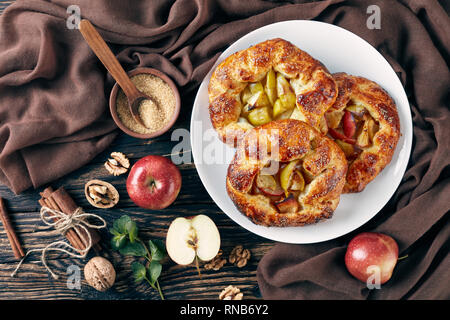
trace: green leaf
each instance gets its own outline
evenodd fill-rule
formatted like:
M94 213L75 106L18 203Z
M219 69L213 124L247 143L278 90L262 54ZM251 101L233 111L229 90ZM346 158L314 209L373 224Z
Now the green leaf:
M146 278L146 269L144 265L138 262L133 262L131 266L135 280L136 283L140 282Z
M150 281L153 285L156 282L160 275L162 270L162 265L157 261L152 261L148 267L148 269L150 277Z
M113 228L118 232L121 234L126 234L127 232L126 225L131 219L129 216L125 215L124 215L117 219L115 220L113 224Z
M127 222L126 221L125 228L128 234L130 241L131 242L133 243L137 237L138 233L138 229L135 222L131 220Z
M118 236L122 234L116 230L117 229L112 228L108 231L111 231L109 232L115 236Z
M132 256L145 256L147 252L145 248L141 243L137 242L132 243L130 242L127 244L122 248L118 251L123 255Z
M160 261L161 260L165 257L166 253L165 245L164 245L163 241L159 240L149 240L149 246L152 258L152 260L156 261Z
M127 243L128 242L127 239L126 235L122 235L120 234L116 236L114 236L111 240L111 247L115 250L119 250L123 248Z

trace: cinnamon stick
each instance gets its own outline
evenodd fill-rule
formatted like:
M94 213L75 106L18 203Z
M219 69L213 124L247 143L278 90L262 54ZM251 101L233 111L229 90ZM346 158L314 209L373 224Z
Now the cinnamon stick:
M53 210L57 210L63 212L67 214L73 214L78 207L74 201L66 191L63 187L62 187L55 191L50 186L40 193L42 198L38 201L42 206L46 206ZM84 229L77 227L67 230L65 235L68 240L75 249L79 250L83 250L87 247L88 243L88 238L86 233ZM101 248L98 243L100 241L100 237L97 231L92 229L88 229L90 236L91 234L92 246L98 250ZM59 219L55 217L55 222Z
M25 254L22 247L21 246L16 234L13 228L7 212L5 204L3 199L0 196L0 216L9 241L15 257L17 259L22 259L25 255Z

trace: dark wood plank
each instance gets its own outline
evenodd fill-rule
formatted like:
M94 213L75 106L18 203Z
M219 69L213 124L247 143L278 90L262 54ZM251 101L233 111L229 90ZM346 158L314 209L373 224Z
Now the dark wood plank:
M256 286L256 264L273 243L250 233L233 222L215 205L200 182L193 164L179 165L183 180L183 187L177 200L167 209L160 211L152 211L136 208L128 197L125 184L126 175L119 177L111 177L103 167L103 163L112 150L119 150L125 152L138 149L136 146L120 142L131 138L120 136L116 144L100 155L90 164L55 182L54 187L64 186L79 204L88 211L101 215L111 225L112 221L125 213L136 219L143 239L164 239L169 223L178 216L189 216L197 214L205 214L211 217L217 224L221 233L223 250L226 256L236 244L242 244L250 249L253 255L249 264L242 270L227 264L220 272L208 271L203 278L199 279L194 266L178 267L168 260L164 265L164 270L161 280L161 285L167 298L172 299L215 299L222 288L231 283L238 285L243 289L247 298L256 298L258 294ZM144 285L135 286L130 273L131 258L125 258L109 250L109 242L110 236L106 230L102 231L102 245L105 249L103 253L113 261L119 274L116 289L105 294L101 294L84 285L81 292L67 289L65 271L69 265L76 264L82 268L87 260L76 260L53 254L49 255L51 263L62 277L56 281L50 278L42 267L38 255L33 255L24 265L24 269L20 271L17 278L10 279L9 275L15 266L15 262L3 229L0 233L0 299L33 298L61 299L65 298L102 299L158 299L157 294ZM25 249L37 248L58 238L52 231L35 230L37 225L41 225L39 218L38 192L31 189L18 197L1 186L0 195L8 200L8 208L13 215L12 219ZM119 191L121 199L117 207L107 210L100 210L90 207L84 195L84 184L92 178L104 179L114 184ZM170 143L163 143L160 148L141 154L169 154ZM138 145L146 142L133 141Z
M109 221L122 214L127 214L133 217L140 227L140 234L143 240L156 239L164 239L168 225L173 217L192 215L194 210L196 214L205 214L214 219L220 231L222 239L222 249L227 257L235 245L241 243L251 250L252 256L247 266L240 269L228 263L219 271L203 271L202 279L200 279L194 266L181 267L176 265L168 259L163 262L164 270L161 279L161 285L167 298L205 299L204 298L216 299L219 291L228 284L235 284L241 287L248 298L254 297L257 292L254 279L256 274L257 263L270 246L261 242L257 236L249 234L246 230L239 228L219 210L212 209L210 204L183 207L171 207L164 211L154 212L137 208L126 208L119 210L89 210L100 215ZM10 274L15 267L16 263L9 249L5 233L0 234L0 251L3 259L0 265L0 299L17 298L94 298L98 299L141 298L158 299L157 294L144 285L134 285L129 266L136 258L124 257L110 250L105 240L102 244L105 250L101 253L113 262L119 275L114 290L105 294L100 294L83 284L82 293L67 288L65 272L68 266L74 264L82 268L88 259L78 260L54 254L48 254L51 267L60 275L60 280L54 280L48 276L40 262L40 254L35 254L30 257L19 272L16 278L10 278ZM53 232L45 230L35 230L35 226L39 223L38 213L20 213L16 212L14 216L16 226L21 232L21 239L27 249L39 248L41 243L48 243L59 236ZM102 230L102 236L104 240L110 237L106 230Z
M215 205L202 185L193 164L184 164L179 166L183 180L183 186L178 199L167 209L160 211L152 211L136 208L128 197L125 184L126 175L112 178L102 165L111 151L122 151L131 156L132 163L140 157L150 153L169 156L174 142L156 139L148 148L148 142L134 139L121 134L112 146L93 160L90 164L55 182L54 187L64 186L80 206L91 212L99 214L107 220L108 224L123 214L127 214L136 219L143 239L164 239L169 223L178 216L189 216L197 214L205 214L211 217L217 224L221 233L223 250L226 256L236 244L242 244L250 249L253 256L248 265L241 270L229 264L218 272L212 271L205 272L204 278L199 279L194 266L184 267L176 266L170 261L165 261L161 284L167 299L216 299L221 289L229 284L234 284L242 288L246 298L258 298L256 278L257 263L273 243L250 233L233 222ZM17 278L11 279L9 275L15 266L15 262L3 229L0 233L0 299L16 299L20 298L35 299L65 299L69 298L84 299L158 299L158 295L144 284L135 285L130 272L130 264L135 259L122 257L108 249L110 236L106 230L102 231L102 245L105 249L102 254L109 258L116 267L118 275L117 284L113 290L104 294L98 293L83 283L81 292L68 289L66 285L66 268L73 264L83 267L87 260L77 260L58 255L50 254L50 263L61 276L60 280L51 279L41 265L38 255L33 255L24 265ZM8 208L14 214L12 218L25 249L37 248L49 243L59 237L50 231L35 230L37 225L41 225L39 218L38 191L30 190L17 197L4 187L0 187L0 195L8 200ZM117 207L107 210L99 210L91 207L85 198L84 191L84 184L94 178L103 179L114 184L120 193L121 199Z
M87 165L52 183L54 187L64 186L73 197L77 203L88 211L99 214L111 225L112 221L124 214L132 216L137 222L140 229L140 235L143 240L156 239L164 239L169 223L177 217L204 214L210 216L218 225L222 240L222 249L226 257L235 245L242 244L251 250L253 256L246 267L240 269L227 263L220 271L203 271L203 277L200 279L194 266L180 267L168 259L164 262L160 283L166 299L217 299L219 293L225 286L232 284L240 287L247 299L259 298L256 276L257 263L274 243L250 233L229 219L214 203L205 190L198 176L193 163L179 165L183 180L182 189L178 198L173 205L163 211L152 211L136 208L128 197L125 184L126 176L111 177L102 165L111 151L120 151L126 153L132 162L148 154L157 154L169 157L177 141L171 141L170 133L154 139L146 141L131 138L121 133L111 146ZM79 266L81 270L93 253L81 260L69 258L65 255L49 254L49 263L60 276L58 280L51 279L41 264L39 254L32 254L14 279L10 275L16 264L3 228L0 228L0 299L159 299L159 295L144 283L136 285L131 276L130 265L136 259L129 257L124 257L110 250L109 244L110 236L107 230L102 230L102 245L104 249L101 254L112 261L117 271L117 280L115 286L106 293L100 293L89 287L83 280L81 290L72 290L67 288L67 267L71 265ZM38 248L61 237L48 230L35 229L42 225L39 218L39 193L43 188L36 190L29 190L20 195L16 196L4 186L0 186L0 196L5 198L19 237L26 249ZM84 184L94 178L108 181L116 186L122 199L114 209L100 210L91 207L84 196ZM192 101L192 97L186 100L179 119L174 128L189 128L190 112ZM15 1L0 1L0 13L10 4Z

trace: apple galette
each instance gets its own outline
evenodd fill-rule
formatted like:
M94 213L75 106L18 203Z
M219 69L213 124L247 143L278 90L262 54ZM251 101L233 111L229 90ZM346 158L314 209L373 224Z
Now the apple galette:
M227 192L239 210L258 224L269 226L296 226L314 223L331 217L339 202L340 195L344 186L347 169L347 164L344 153L332 140L304 122L291 119L286 119L271 122L250 130L238 144L235 156L229 167L226 182Z
M325 114L329 134L344 151L349 164L344 193L359 192L382 171L391 160L400 136L400 124L395 103L387 93L376 83L367 79L342 73L338 73L333 75L338 85L338 96L336 102Z
M230 56L217 67L213 73L209 85L209 108L210 118L222 141L235 146L238 140L248 130L265 124L273 120L292 118L304 121L315 127L324 127L324 113L335 102L337 95L337 86L332 77L324 66L312 57L289 42L282 39L273 39L258 44Z

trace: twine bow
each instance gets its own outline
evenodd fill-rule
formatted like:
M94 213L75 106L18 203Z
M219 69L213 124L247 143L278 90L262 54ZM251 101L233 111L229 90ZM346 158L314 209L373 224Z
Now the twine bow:
M85 213L81 207L78 207L73 214L69 214L43 206L41 209L40 214L41 220L47 225L46 229L55 228L60 234L64 235L69 229L78 227L84 230L88 241L86 247L83 249L77 249L65 241L56 241L51 243L43 248L29 250L19 263L10 276L14 277L24 261L30 253L41 251L41 260L44 266L54 279L58 279L58 275L55 274L47 264L46 259L46 253L50 251L56 251L68 254L70 256L76 258L85 258L92 246L92 238L88 229L101 229L106 227L106 221L101 217L95 214L89 213ZM87 221L87 218L94 218L98 220L103 224L100 225L92 224ZM64 247L59 247L61 245Z

